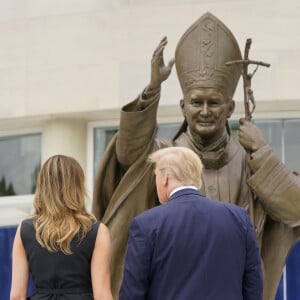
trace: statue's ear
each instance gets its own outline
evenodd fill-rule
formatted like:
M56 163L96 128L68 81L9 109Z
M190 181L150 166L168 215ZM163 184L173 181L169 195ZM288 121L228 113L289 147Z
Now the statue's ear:
M180 101L180 105L184 118L185 116L185 112L184 101L182 98Z
M233 112L234 112L235 106L235 101L232 99L231 99L228 104L228 109L227 118L230 118Z

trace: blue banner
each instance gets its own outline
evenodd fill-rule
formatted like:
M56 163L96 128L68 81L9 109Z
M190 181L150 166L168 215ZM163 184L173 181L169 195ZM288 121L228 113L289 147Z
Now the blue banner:
M9 300L10 298L11 279L12 267L12 250L14 238L16 230L16 225L11 227L1 227L0 230L0 292L1 290L0 300ZM28 291L28 295L31 295L34 289L31 279Z

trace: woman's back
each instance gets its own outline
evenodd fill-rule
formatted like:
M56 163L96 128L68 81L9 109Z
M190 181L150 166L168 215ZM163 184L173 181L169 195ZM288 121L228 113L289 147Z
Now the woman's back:
M77 161L71 157L60 155L54 155L46 160L43 164L38 177L33 204L34 210L31 218L24 221L18 227L14 240L12 266L12 284L10 296L11 300L25 299L27 295L29 278L31 273L36 290L31 300L80 300L103 299L112 300L110 285L110 272L111 244L109 230L103 223L99 224L94 215L88 212L85 203L87 195L85 184L85 178L83 169Z
M41 246L36 240L33 219L27 219L22 222L21 229L21 237L29 263L30 272L32 276L34 284L36 288L36 293L32 296L31 300L46 299L70 299L74 300L79 299L84 300L93 299L91 276L91 262L99 225L99 222L95 222L90 230L85 237L81 241L77 236L71 241L71 248L72 254L66 255L61 251L51 252Z

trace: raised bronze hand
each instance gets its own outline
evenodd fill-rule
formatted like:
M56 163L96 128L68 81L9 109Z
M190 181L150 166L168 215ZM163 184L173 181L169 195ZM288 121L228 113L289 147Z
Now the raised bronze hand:
M167 37L164 37L160 42L153 54L151 62L151 77L150 82L148 86L148 90L156 89L160 87L162 82L166 80L169 76L170 74L175 61L175 58L171 59L167 65L165 65L163 56L163 52L168 41L167 42Z

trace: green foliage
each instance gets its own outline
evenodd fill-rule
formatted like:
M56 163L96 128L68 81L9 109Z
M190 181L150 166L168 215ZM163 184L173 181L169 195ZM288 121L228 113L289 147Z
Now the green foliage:
M2 176L2 179L0 181L0 196L7 196L16 195L16 194L13 187L12 183L9 183L7 187L7 185L6 180L4 176Z

